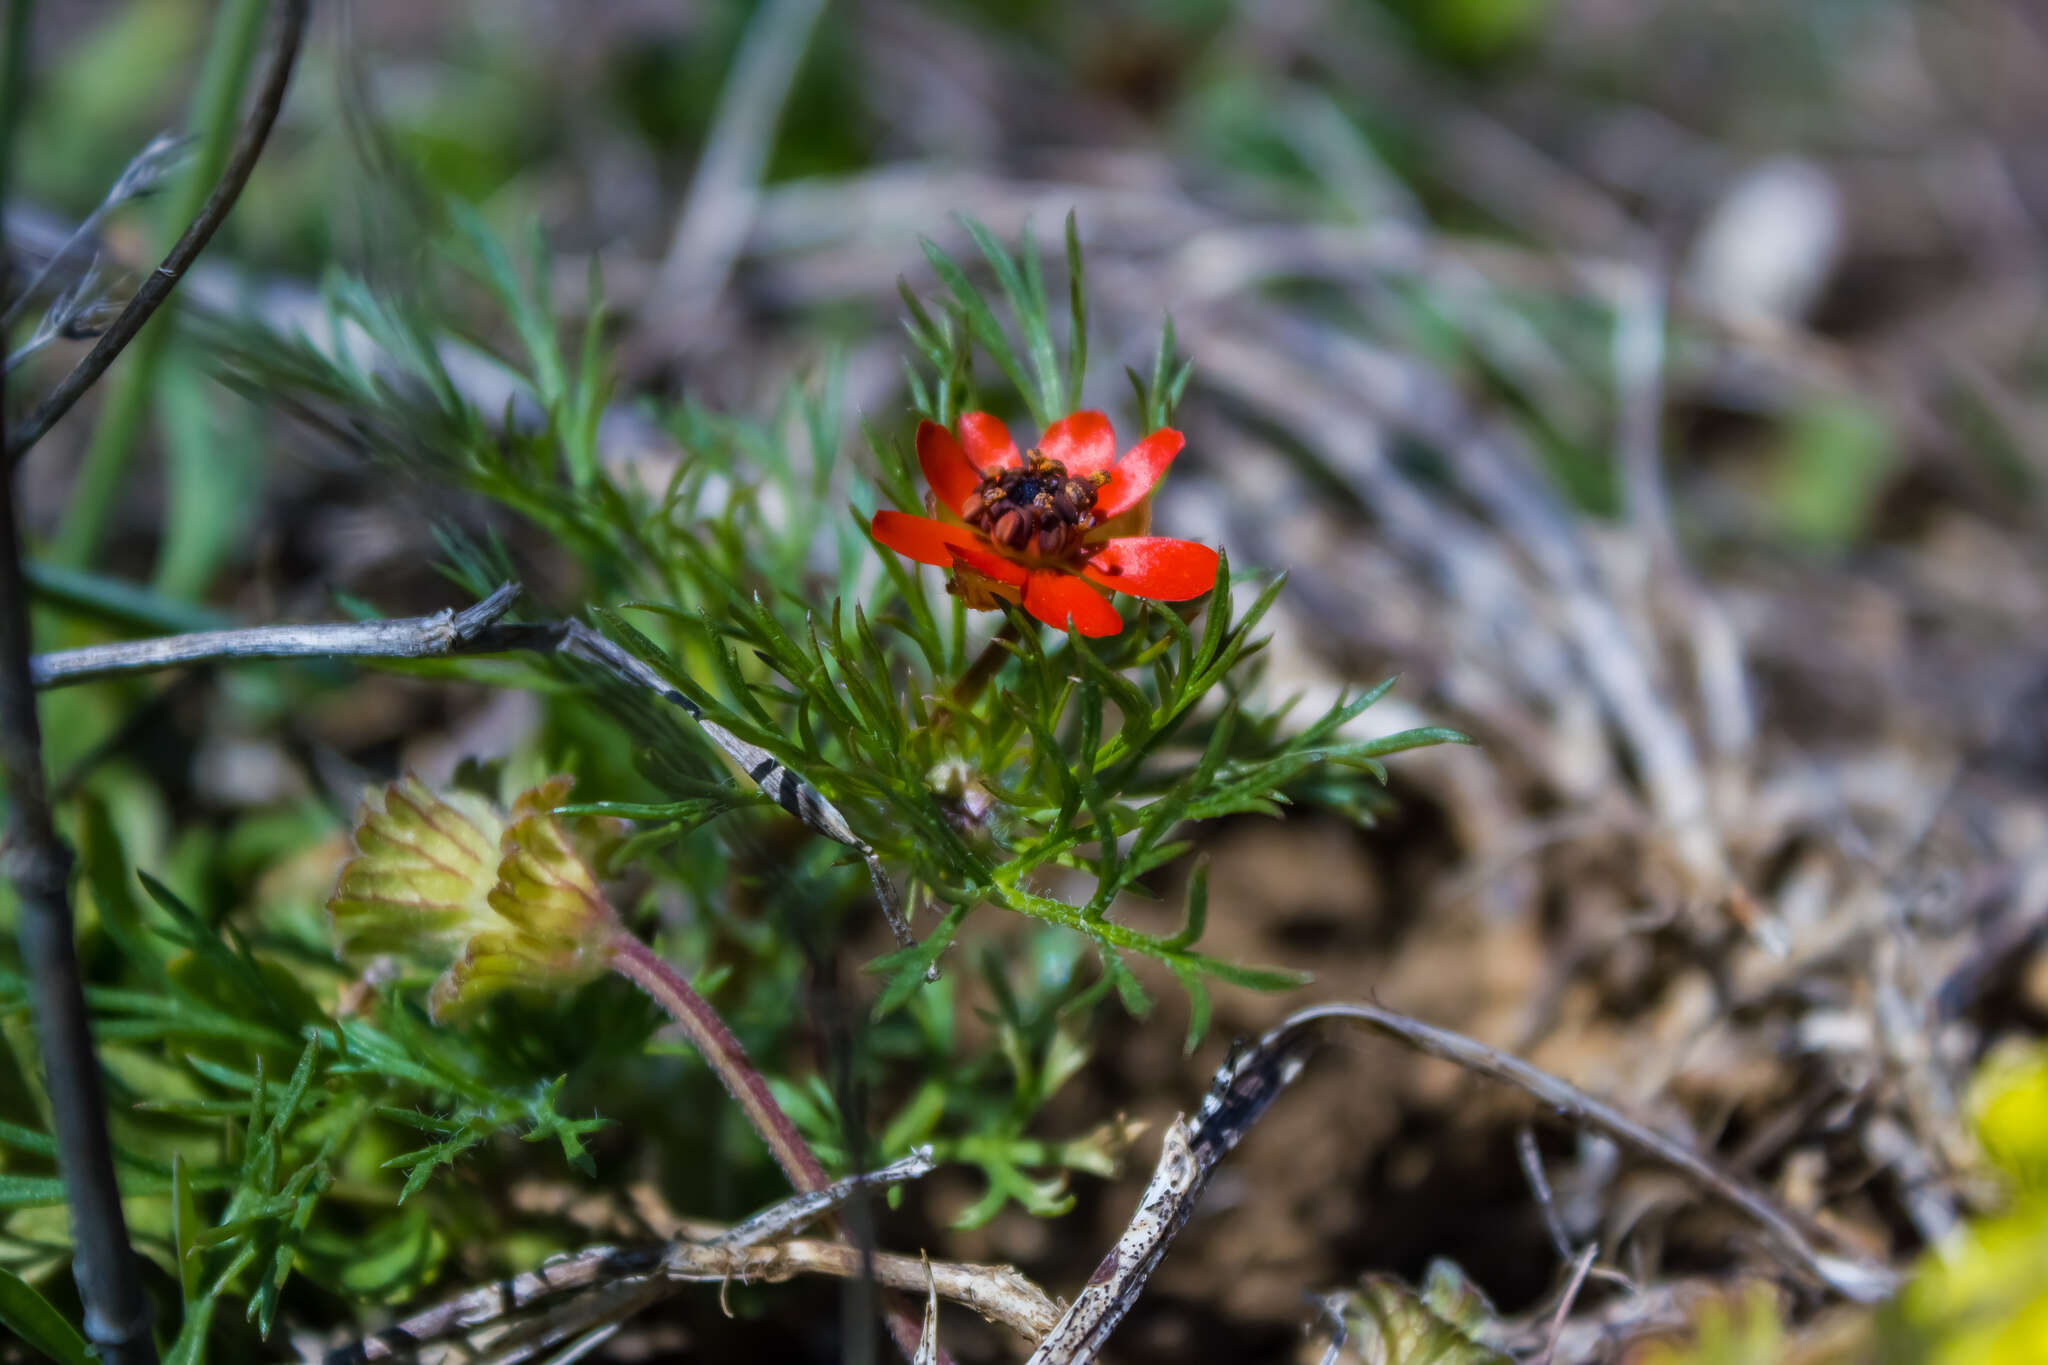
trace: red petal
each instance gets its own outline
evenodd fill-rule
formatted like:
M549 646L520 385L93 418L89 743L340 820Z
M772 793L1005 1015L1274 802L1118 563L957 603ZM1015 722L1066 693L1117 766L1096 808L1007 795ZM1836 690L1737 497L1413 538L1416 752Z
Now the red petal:
M1083 476L1109 467L1115 456L1115 439L1110 422L1101 412L1083 410L1058 420L1044 431L1038 447L1046 457L1064 464L1070 474Z
M959 420L959 432L967 457L978 470L986 474L1002 468L1020 467L1021 461L1017 449L1006 426L998 419L988 413L976 411L962 414Z
M1092 637L1111 635L1121 630L1121 617L1104 597L1077 577L1063 572L1041 570L1030 573L1024 588L1023 607L1034 617L1044 623Z
M1026 584L1028 572L1024 566L977 544L965 545L955 544L952 548L953 557L957 562L990 578L1013 587L1022 587Z
M956 513L969 495L980 485L981 479L951 432L936 423L925 421L918 425L915 444L920 467L928 484L941 504Z
M1162 428L1144 438L1110 469L1110 481L1098 491L1095 513L1098 519L1106 520L1128 509L1147 495L1184 446L1184 436L1172 428Z
M952 566L954 553L962 545L973 547L975 533L966 528L891 510L875 512L871 525L871 534L876 541L890 549L919 562L945 567Z
M1211 547L1171 537L1124 537L1108 542L1089 562L1084 571L1089 579L1115 590L1141 597L1166 601L1183 601L1200 595L1214 586L1219 560L1218 552Z

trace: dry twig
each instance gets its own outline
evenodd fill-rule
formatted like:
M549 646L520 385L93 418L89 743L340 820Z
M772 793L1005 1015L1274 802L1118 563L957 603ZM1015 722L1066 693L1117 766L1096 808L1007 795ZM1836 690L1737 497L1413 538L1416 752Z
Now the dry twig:
M1092 1360L1135 1302L1194 1207L1215 1168L1301 1070L1312 1036L1284 1025L1251 1046L1235 1050L1219 1070L1192 1124L1177 1118L1165 1131L1160 1160L1127 1228L1059 1322L1042 1340L1027 1365L1085 1365Z
M339 657L409 659L524 651L557 654L592 664L627 686L648 690L689 713L706 735L770 798L817 833L856 851L863 859L882 910L900 944L914 943L894 888L872 847L856 834L840 812L812 785L767 752L704 716L699 706L644 661L581 622L511 623L502 620L520 593L519 585L507 583L480 602L460 612L444 611L423 617L340 624L257 627L113 643L35 656L30 662L31 677L39 690L197 663Z
M934 1168L928 1148L880 1170L844 1179L822 1190L799 1194L729 1228L690 1221L670 1244L634 1248L594 1247L551 1261L540 1268L461 1294L324 1356L325 1365L348 1365L403 1358L429 1344L501 1329L484 1344L484 1359L508 1362L623 1320L687 1283L777 1283L808 1273L848 1279L869 1276L884 1288L926 1292L964 1305L1034 1341L1050 1330L1059 1315L1056 1304L1012 1267L949 1263L875 1252L841 1242L789 1238L790 1233L832 1212L862 1191L917 1178ZM509 1321L546 1300L575 1296L522 1323Z
M1329 1004L1296 1013L1266 1038L1296 1034L1328 1019L1360 1023L1424 1053L1444 1059L1528 1093L1555 1114L1593 1128L1622 1145L1667 1164L1704 1193L1746 1215L1764 1230L1766 1243L1788 1267L1852 1302L1877 1303L1897 1291L1898 1277L1889 1268L1852 1255L1825 1252L1816 1247L1809 1233L1764 1193L1698 1155L1686 1144L1642 1124L1573 1086L1514 1057L1456 1033L1368 1004Z
M270 46L268 61L255 101L241 129L222 176L195 219L87 354L6 440L10 468L21 459L101 376L168 298L233 207L261 154L282 104L299 48L308 9L308 0L282 0Z
M673 1280L692 1281L780 1282L801 1274L819 1274L855 1280L869 1273L861 1248L837 1241L795 1240L735 1249L713 1248L691 1243L675 1243L664 1260L663 1273ZM1043 1291L1011 1266L930 1262L930 1282L942 1298L965 1305L991 1321L1001 1323L1032 1341L1052 1330L1060 1309ZM872 1255L872 1277L880 1287L916 1293L927 1288L927 1263L919 1258L879 1252Z
M30 677L38 691L200 663L345 657L410 659L444 656L467 651L488 627L508 613L521 591L519 584L506 583L479 602L458 612L447 610L420 617L331 624L284 625L206 632L104 644L37 655L30 662Z

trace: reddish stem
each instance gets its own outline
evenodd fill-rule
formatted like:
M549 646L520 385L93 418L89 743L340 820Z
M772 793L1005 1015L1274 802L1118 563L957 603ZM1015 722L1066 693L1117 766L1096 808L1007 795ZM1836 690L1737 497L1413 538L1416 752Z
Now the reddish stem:
M825 1172L791 1120L776 1101L762 1076L749 1060L740 1043L713 1008L690 985L685 978L631 933L620 931L611 946L613 968L640 987L672 1016L748 1117L792 1183L800 1191L815 1191L829 1183Z
M743 1047L711 1005L676 970L630 932L620 928L610 944L612 967L658 1002L678 1024L751 1121L795 1187L811 1192L829 1184L826 1173L745 1053ZM890 1335L907 1361L917 1357L922 1331L899 1301L885 1314ZM942 1350L938 1360L950 1361Z

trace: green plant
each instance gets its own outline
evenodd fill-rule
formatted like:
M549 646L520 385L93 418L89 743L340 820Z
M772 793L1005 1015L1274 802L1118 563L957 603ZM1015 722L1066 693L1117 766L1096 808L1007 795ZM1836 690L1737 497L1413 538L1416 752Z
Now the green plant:
M566 346L538 288L549 268L538 239L523 270L478 217L453 207L445 260L498 309L530 407L481 411L448 371L442 321L340 275L328 282L329 335L281 336L250 322L190 321L205 357L235 385L336 430L399 479L478 495L491 514L439 528L447 576L474 593L518 577L541 615L582 617L662 684L639 689L569 653L388 663L410 674L533 691L543 711L531 743L462 779L493 800L556 769L574 774L578 800L543 787L520 807L530 833L561 821L609 821L604 951L657 995L697 997L739 1036L810 1154L841 1171L925 1142L986 1180L962 1222L985 1222L1012 1201L1039 1215L1064 1210L1070 1173L1111 1171L1129 1135L1120 1124L1047 1135L1040 1111L1087 1060L1093 1024L1107 1010L1151 1014L1133 959L1160 964L1186 995L1188 1048L1206 1034L1214 985L1284 991L1302 977L1205 954L1206 875L1193 856L1202 823L1313 801L1371 821L1390 753L1460 738L1436 728L1362 740L1347 732L1387 683L1305 718L1260 699L1258 624L1282 586L1242 581L1222 556L1199 601L1130 603L1120 632L1096 640L1045 627L998 597L992 622L868 538L877 492L902 509L923 506L904 432L870 427L871 466L840 458L833 373L792 386L767 418L738 418L686 401L646 409L673 444L654 477L600 440L613 389L598 279L582 333ZM592 1133L627 1127L687 1169L718 1153L759 1194L774 1185L752 1144L734 1144L694 1050L650 1044L658 1016L612 976L518 967L546 956L472 921L427 962L432 932L401 920L339 921L354 947L404 951L361 977L328 955L319 875L278 879L299 858L331 868L334 836L316 811L235 829L186 866L218 865L231 847L266 847L269 879L202 877L218 896L177 896L142 870L151 798L110 770L84 780L68 812L87 855L93 1003L116 1092L116 1139L143 1246L185 1303L172 1358L223 1352L234 1315L269 1333L295 1281L350 1305L413 1296L436 1277L450 1244L498 1224L484 1172L522 1165L513 1136L593 1171ZM1085 283L1071 221L1064 345L1032 242L1015 254L970 224L998 293L985 298L964 265L932 247L941 297L906 295L917 415L940 426L1015 398L1045 426L1077 404L1087 365ZM911 941L873 960L857 1027L843 1026L815 1074L794 1060L800 982L869 934L876 890L864 866L777 805L779 770L845 823L914 912ZM12 1025L0 1252L27 1282L65 1255L22 1029ZM1164 428L1189 379L1167 327L1146 375L1131 374L1141 425ZM511 961L520 987L483 1000L446 985L435 999L463 1017L434 1024L421 991L453 950L472 974ZM1157 934L1124 923L1119 907L1185 885L1181 928ZM766 756L739 773L713 729ZM988 999L985 1030L962 1027L973 982ZM18 1026L23 983L0 977L0 1004ZM561 558L544 577L521 560L538 543ZM316 670L288 684L297 691L336 685ZM977 934L1006 914L1022 932Z

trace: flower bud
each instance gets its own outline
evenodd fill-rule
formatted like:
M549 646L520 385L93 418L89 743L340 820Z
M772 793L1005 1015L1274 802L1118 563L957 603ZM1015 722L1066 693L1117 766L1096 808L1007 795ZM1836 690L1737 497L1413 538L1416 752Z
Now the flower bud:
M340 954L393 953L432 963L454 959L432 989L429 1004L437 1021L468 1015L488 996L507 987L554 989L581 984L603 971L621 928L575 838L550 811L566 799L572 779L559 776L518 796L509 815L466 793L438 796L412 777L404 777L362 802L355 834L356 854L343 868L327 911Z

